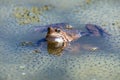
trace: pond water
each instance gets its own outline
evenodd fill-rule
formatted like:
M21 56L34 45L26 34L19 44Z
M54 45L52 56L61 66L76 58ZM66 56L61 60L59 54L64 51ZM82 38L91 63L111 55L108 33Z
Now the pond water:
M119 0L99 0L101 1L95 0L31 0L27 1L23 0L18 1L14 0L0 0L0 80L120 80L120 14L119 16L120 9ZM80 25L89 23L99 25L109 33L111 34L111 36L103 38L104 39L95 39L83 38L78 40L78 43L89 43L89 41L97 43L97 44L100 48L99 50L93 51L87 51L83 50L78 52L69 52L65 51L61 56L52 55L48 54L46 47L43 46L47 44L43 44L42 43L43 47L29 46L20 46L21 42L28 41L35 43L35 42L45 36L45 34L39 33L34 31L35 26L40 26L57 23L61 23L62 22L68 23L72 25L73 25L73 27L82 29L84 27ZM33 51L37 48L41 49L39 53L39 52Z

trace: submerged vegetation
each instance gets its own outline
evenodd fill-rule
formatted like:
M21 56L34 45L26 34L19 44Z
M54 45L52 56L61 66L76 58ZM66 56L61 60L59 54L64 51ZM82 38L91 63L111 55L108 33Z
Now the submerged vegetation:
M13 14L17 21L20 25L29 24L36 23L40 22L40 16L45 12L43 11L47 11L52 7L48 5L45 5L39 8L35 6L30 8L24 7L16 7L14 10Z

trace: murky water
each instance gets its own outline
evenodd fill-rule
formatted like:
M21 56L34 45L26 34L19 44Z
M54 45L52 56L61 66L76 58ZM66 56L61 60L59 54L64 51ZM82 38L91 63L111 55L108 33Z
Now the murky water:
M26 1L22 0L18 1L14 0L1 0L0 3L0 80L120 80L120 14L119 16L120 9L119 0L102 0L98 1L94 0L43 0L32 0ZM56 23L62 23L60 22L65 22L69 23L75 27L78 28L83 28L82 24L90 23L99 25L112 35L103 39L97 40L86 38L79 39L78 43L89 43L90 40L93 44L95 40L97 44L100 48L99 50L93 51L88 51L70 52L66 52L61 56L49 55L45 48L46 47L44 47L40 49L40 53L35 53L34 50L39 47L31 46L20 46L19 44L24 41L30 41L35 43L36 41L45 36L45 34L38 33L34 31L35 26L39 26L44 25Z

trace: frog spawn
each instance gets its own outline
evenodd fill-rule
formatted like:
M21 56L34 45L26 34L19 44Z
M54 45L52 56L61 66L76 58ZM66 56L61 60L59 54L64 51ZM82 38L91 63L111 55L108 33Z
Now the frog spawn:
M112 54L111 53L109 57L108 54L106 58L105 55L101 55L102 53L101 51L101 54L99 56L94 54L92 55L85 55L87 56L81 55L82 56L76 59L75 58L71 58L71 61L68 62L70 62L67 69L68 73L69 74L67 75L71 78L73 79L71 80L80 80L78 79L83 80L107 80L105 79L112 80L116 79L118 80L120 79L119 75L120 73L119 69L120 69L119 63L119 59L117 59L115 58L117 57ZM69 76L69 75L71 75L73 76ZM75 63L74 61L75 59Z
M105 52L101 52L101 53L98 57L98 54L90 53L94 55L88 55L74 56L70 57L70 56L59 57L53 58L51 56L51 59L46 56L40 58L36 57L36 58L38 61L34 61L34 65L31 59L30 61L28 61L32 63L30 65L25 67L24 70L18 69L21 71L27 71L25 76L23 74L23 80L28 79L28 77L24 77L27 76L29 75L29 80L33 80L33 79L37 80L41 79L50 80L55 80L55 79L59 80L63 79L62 80L93 80L107 80L105 79L114 80L114 79L118 80L120 79L119 75L120 73L119 69L120 69L119 63L119 59L115 59L118 58L112 54L109 55L111 56L104 57L107 55L100 55L104 53ZM48 66L46 67L39 67L44 65L41 64L41 60L45 60L43 64L45 64ZM48 60L46 64L46 62L47 58ZM30 73L30 74L28 73L32 71L32 73ZM33 59L35 60L35 58ZM59 64L58 62L59 60ZM32 66L33 65L35 66Z
M91 54L89 55L80 55L76 57L76 56L68 54L61 57L51 57L51 55L46 55L47 52L35 55L36 54L31 53L32 50L24 48L20 48L16 47L13 49L13 46L8 45L8 43L6 40L2 41L0 41L0 51L2 51L0 60L0 79L3 80L14 80L12 79L19 80L41 80L39 79L46 80L79 80L81 77L81 80L107 80L105 79L114 80L120 80L119 74L120 74L119 69L120 71L119 61L120 63L119 52L119 42L120 44L119 36L114 37L114 36L107 38L104 44L107 45L106 47L110 48L109 52L84 52L84 54ZM103 23L100 23L100 19L110 22L110 16L112 20L115 19L116 21L115 17L111 17L112 16L105 13L102 14L100 13L104 11L99 11L99 12L96 19L94 15L95 12L89 11L89 9L87 13L87 11L82 11L84 12L83 15L78 15L69 16L69 20L72 22L79 20L77 24L81 23L88 23L88 22L101 24ZM120 29L117 25L114 27L110 25L106 26L108 27L105 26L108 31L115 35L119 35L119 29ZM9 25L5 31L6 32L12 31L15 32L19 31L20 27L21 26L8 24L5 21L5 24ZM42 24L45 24L47 23L60 22L64 20L59 17L55 16L53 17L48 18L52 20L45 19L45 23ZM100 14L101 15L108 15L107 18L101 18ZM112 11L113 12L112 14L117 11L115 9L119 10L120 9L116 8L110 11ZM23 28L26 29L27 32L29 25ZM113 50L117 52L114 53L110 52ZM107 10L107 12L105 9L105 12L112 13ZM86 16L92 17L90 18L86 18ZM114 21L111 22L107 24L110 24L114 22ZM80 8L80 14L82 10ZM72 20L72 18L75 18L75 20ZM14 28L10 28L14 26L16 26ZM90 15L93 14L93 17ZM52 15L48 15L47 17L50 16ZM6 35L4 36L7 37L7 33ZM11 36L11 34L8 35L9 36ZM6 26L2 26L5 27L6 29ZM18 49L17 50L17 51L14 50ZM105 4L107 3L106 1ZM68 13L67 16L69 15ZM99 17L100 15L100 18L97 17ZM102 56L99 55L101 54ZM20 67L23 66L25 67ZM110 10L110 6L109 9ZM17 31L16 29L17 27ZM111 45L111 49L110 47ZM93 53L93 57L92 55Z

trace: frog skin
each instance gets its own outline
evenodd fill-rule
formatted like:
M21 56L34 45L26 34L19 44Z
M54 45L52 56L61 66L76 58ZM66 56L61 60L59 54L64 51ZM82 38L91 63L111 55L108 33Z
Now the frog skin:
M57 24L52 24L44 26L40 26L36 28L35 27L35 31L37 31L41 33L44 33L45 31L46 37L37 41L37 44L38 46L42 44L39 43L46 42L47 42L47 49L49 54L57 55L61 55L62 51L68 46L70 42L74 41L82 37L93 37L91 38L100 37L106 37L104 36L109 35L108 33L99 26L92 24L87 24L84 26L86 30L87 31L82 31L78 29L73 28L72 26L66 23L55 23ZM80 50L81 49L90 50L94 50L98 49L98 47L89 45L90 44L77 44L77 46L72 46L71 50L74 51Z
M46 36L46 40L49 41L62 42L70 42L79 38L80 38L80 35L79 34L71 33L66 32L58 28L48 27L48 31Z
M57 24L53 24L42 26L38 26L40 27L35 28L35 31L41 32L42 33L47 32L46 37L42 39L38 40L37 44L39 45L41 42L48 41L63 42L70 42L78 39L84 36L89 36L100 37L104 37L105 35L109 35L108 33L99 26L92 24L86 24L85 27L86 31L82 31L78 29L75 29L70 25L66 23L55 23Z

